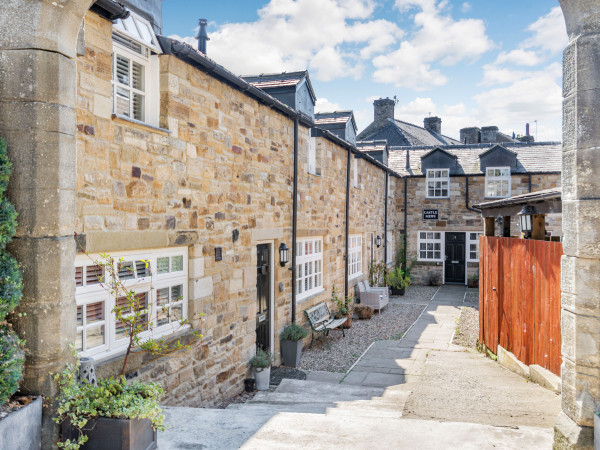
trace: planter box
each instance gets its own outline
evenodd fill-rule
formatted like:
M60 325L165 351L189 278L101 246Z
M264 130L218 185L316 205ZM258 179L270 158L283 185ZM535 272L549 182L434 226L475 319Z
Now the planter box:
M398 289L394 287L391 287L391 295L397 296L401 296L405 295L405 287Z
M157 431L152 429L152 422L148 419L125 419L99 418L89 420L83 430L84 434L88 436L88 441L79 449L84 450L109 450L118 449L141 450L157 449ZM77 429L71 426L70 422L66 421L62 423L62 439L77 439L79 432Z
M297 367L300 362L302 351L302 340L297 341L281 340L281 350L283 365L287 367Z
M13 449L26 450L41 449L42 408L42 398L38 397L28 405L17 410L11 413L0 422L0 449Z

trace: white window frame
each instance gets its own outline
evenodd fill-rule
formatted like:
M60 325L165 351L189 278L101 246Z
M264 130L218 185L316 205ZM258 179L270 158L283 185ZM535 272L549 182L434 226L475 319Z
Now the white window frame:
M309 238L298 239L297 246L296 265L297 263L296 277L297 299L301 300L324 291L323 284L323 237L311 237Z
M418 232L418 242L417 251L418 261L424 261L443 262L445 250L444 249L445 233L440 231L423 230ZM436 258L435 252L439 252L439 256ZM422 244L426 246L422 250ZM421 255L424 250L425 256ZM435 247L439 244L439 248ZM432 257L428 257L430 253Z
M450 198L450 176L448 168L437 168L435 169L427 169L426 176L426 198ZM430 184L433 190L433 195L430 195ZM436 195L436 190L441 190L440 195ZM442 195L445 188L447 195Z
M113 112L116 116L158 127L159 123L159 62L156 54L162 53L155 35L149 22L133 13L125 21L118 19L113 26L113 53L112 84L112 94ZM144 82L143 90L136 89L132 85L119 82L117 75L117 55L130 61L130 74L134 62L142 66ZM119 113L117 107L117 89L129 91L129 110L128 114ZM142 117L134 117L133 108L134 93L143 97L142 107L143 113ZM140 30L146 30L147 36L144 38ZM126 27L135 29L130 33Z
M357 278L363 274L362 269L362 237L359 233L354 235L348 235L348 242L349 246L348 251L348 278L351 279Z
M501 167L486 167L485 184L485 198L505 198L511 196L512 188L512 180L510 168L511 167L505 166ZM489 183L500 183L500 187L501 195L489 195ZM502 182L507 182L507 189L506 193L503 192ZM494 174L495 171L499 171L502 172L498 175Z
M149 292L149 320L153 325L151 329L141 334L142 339L151 337L157 338L189 326L182 327L178 321L169 314L167 318L171 322L158 326L158 316L166 316L162 306L157 306L157 293L161 288L181 286L181 296L176 299L169 298L169 303L164 306L169 312L173 309L181 310L181 319L187 319L188 295L188 247L174 247L173 248L109 253L117 265L121 257L125 262L133 261L135 269L135 262L143 260L149 261L149 270L154 276L138 276L138 271L134 269L132 278L121 281L127 289L137 293ZM78 351L81 356L93 357L97 360L103 360L121 354L126 350L128 339L118 339L116 335L116 319L113 310L117 301L113 295L102 286L112 282L104 273L102 283L87 284L83 282L76 289L75 297L78 311L81 306L81 324L77 324L77 336L81 332L83 349ZM86 323L85 305L104 302L103 321L97 322L89 327ZM104 326L104 344L91 348L85 349L86 331L94 329L100 326ZM83 267L84 274L86 266L94 266L93 261L102 260L99 254L84 255L80 253L75 260L75 268ZM169 258L170 272L158 273L157 262L159 258ZM181 261L181 270L171 270L174 260Z
M479 236L483 235L483 231L467 231L467 243L468 245L466 251L466 258L467 262L479 262ZM471 258L471 252L475 252L475 258ZM473 251L472 246L475 246Z

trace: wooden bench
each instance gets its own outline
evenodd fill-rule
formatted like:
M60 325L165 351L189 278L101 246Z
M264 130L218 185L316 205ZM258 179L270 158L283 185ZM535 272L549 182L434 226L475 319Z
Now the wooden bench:
M311 337L311 342L308 348L312 348L312 345L315 338L315 332L317 335L317 340L321 336L325 339L328 349L330 349L329 341L326 339L330 331L337 329L341 330L344 338L345 336L344 329L339 327L346 322L347 318L335 319L330 312L326 302L322 302L304 311L305 314L309 320L312 332Z

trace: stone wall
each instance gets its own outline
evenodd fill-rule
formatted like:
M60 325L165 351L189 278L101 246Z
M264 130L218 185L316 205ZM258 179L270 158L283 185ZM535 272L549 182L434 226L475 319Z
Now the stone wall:
M204 313L201 330L205 337L190 350L156 359L138 357L128 366L133 375L162 382L166 389L165 404L194 406L214 404L241 391L255 346L256 310L256 244L270 242L274 256L274 310L275 354L279 351L278 332L291 321L291 270L280 266L277 249L282 241L291 248L293 159L293 120L171 55L160 55L160 129L113 116L111 98L111 23L90 12L85 17L86 53L78 61L77 134L77 207L74 230L85 238L86 251L93 253L187 245L189 249L188 316ZM304 324L303 310L329 298L334 284L343 293L344 277L346 150L323 137L315 140L322 170L320 177L307 172L309 129L299 127L298 237L324 237L324 291L298 303L296 321ZM362 158L357 162L363 189L352 188L350 233L363 235L363 272L367 273L371 234L383 236L385 171ZM98 364L101 377L116 373L122 361L118 359ZM215 261L215 247L222 247L223 261ZM375 258L383 259L383 246L375 251ZM233 243L232 232L239 229L239 240ZM189 334L182 339L192 342Z

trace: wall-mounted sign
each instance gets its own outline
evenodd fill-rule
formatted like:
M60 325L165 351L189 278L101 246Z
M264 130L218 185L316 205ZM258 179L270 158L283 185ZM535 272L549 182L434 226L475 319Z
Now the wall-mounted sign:
M422 212L422 219L425 220L438 220L439 215L438 213L438 209L423 209Z

